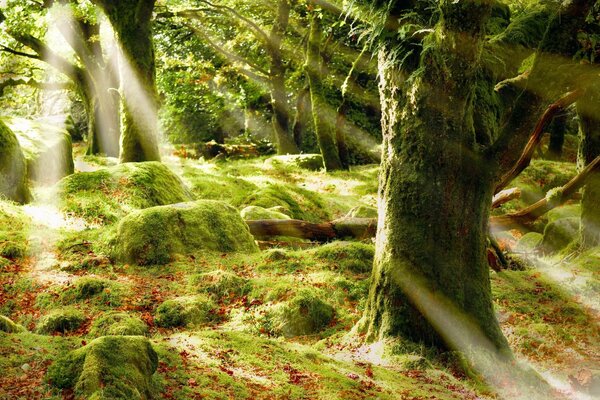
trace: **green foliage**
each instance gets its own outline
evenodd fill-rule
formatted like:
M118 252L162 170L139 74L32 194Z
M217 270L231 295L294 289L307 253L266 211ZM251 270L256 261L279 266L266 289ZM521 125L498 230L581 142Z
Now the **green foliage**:
M167 328L176 327L184 327L207 323L215 319L216 316L214 312L216 307L215 303L208 297L201 295L181 297L168 300L162 303L157 309L155 315L155 322L158 326Z
M51 311L42 317L37 325L36 330L37 332L42 334L63 333L71 332L77 330L82 325L85 320L85 317L82 311L74 308L64 308L60 309L56 309Z
M257 247L247 227L236 210L225 203L209 200L202 200L195 202L150 208L131 213L119 222L114 240L113 256L120 261L134 263L141 265L165 264L171 261L175 254L189 254L202 249L211 251L230 252L242 251L251 252L257 251Z

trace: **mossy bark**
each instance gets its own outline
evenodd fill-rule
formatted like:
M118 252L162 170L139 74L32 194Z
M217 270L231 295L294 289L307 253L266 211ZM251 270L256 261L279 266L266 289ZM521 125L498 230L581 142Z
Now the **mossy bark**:
M323 97L323 84L322 80L324 75L322 66L321 51L322 31L321 22L317 14L313 13L310 24L311 24L306 63L305 68L309 83L311 95L312 111L314 121L315 131L319 147L324 160L325 170L331 171L344 169L338 153L338 148L335 139L335 122L328 118L327 110L329 106Z
M157 118L158 98L155 80L155 57L151 26L152 16L155 0L95 0L101 6L107 15L117 35L124 54L125 59L120 60L121 70L121 90L123 99L121 113L121 149L120 158L121 162L159 161L160 157L158 145L158 122Z
M408 76L395 56L393 42L384 43L379 53L380 89L382 108L383 151L380 177L379 200L380 208L375 259L370 293L362 325L370 341L398 335L443 348L454 347L456 338L442 328L446 324L457 324L465 319L497 349L507 349L507 344L501 332L493 310L488 267L485 257L489 210L493 188L493 164L485 160L473 128L474 88L486 20L490 13L490 3L472 0L457 2L441 1L442 18L434 32L426 39L419 69ZM439 307L443 305L448 307L440 318Z
M19 203L28 203L31 199L31 194L28 186L26 162L19 143L14 133L0 119L0 196Z
M297 154L299 151L292 135L290 124L290 114L285 83L286 67L281 50L283 37L288 27L291 5L288 0L279 0L277 6L277 15L270 33L268 47L267 51L271 60L270 73L269 81L271 90L272 120L276 145L278 154Z
M567 127L567 123L568 113L564 112L554 117L554 118L548 129L550 134L548 149L546 154L546 158L552 160L559 160L562 156L562 152L565 139L565 135Z
M579 159L581 166L586 166L593 161L596 157L600 156L600 117L598 114L598 105L600 101L600 85L596 83L588 89L577 105L580 123L580 133L581 137L580 146ZM600 245L600 172L593 172L589 177L583 191L581 221L581 240L583 248L588 248Z

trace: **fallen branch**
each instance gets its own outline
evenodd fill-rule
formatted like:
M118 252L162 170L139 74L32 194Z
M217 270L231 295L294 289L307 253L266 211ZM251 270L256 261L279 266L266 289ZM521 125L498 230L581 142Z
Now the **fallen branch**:
M535 128L522 154L519 159L513 167L503 175L495 189L495 193L499 192L503 189L526 168L530 164L532 157L542 138L544 132L544 128L551 122L553 117L575 102L583 93L581 90L576 90L567 94L548 107L537 123Z
M499 192L493 197L492 204L491 208L493 209L497 208L506 203L518 198L520 198L521 194L521 189L516 187L509 189L503 190Z
M528 228L537 219L552 209L564 204L568 199L572 198L585 183L590 174L594 172L600 171L600 156L595 159L582 171L561 188L553 189L557 196L547 196L535 203L517 212L499 216L490 217L490 224L494 229L501 230L519 229ZM547 200L550 197L551 201Z

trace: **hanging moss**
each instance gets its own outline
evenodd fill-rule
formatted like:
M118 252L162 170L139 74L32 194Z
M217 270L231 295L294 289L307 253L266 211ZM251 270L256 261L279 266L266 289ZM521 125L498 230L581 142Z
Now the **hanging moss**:
M51 365L48 370L46 378L53 386L63 389L73 389L77 398L96 399L147 400L154 398L157 392L157 387L153 379L153 375L158 365L158 357L148 339L140 336L106 336L95 339L86 346L71 352Z
M140 265L163 264L170 262L176 254L187 254L202 250L225 252L234 252L241 251L254 252L258 250L253 238L238 212L232 207L222 202L207 200L166 206L154 207L132 213L119 222L114 240L113 257L122 262L135 263Z

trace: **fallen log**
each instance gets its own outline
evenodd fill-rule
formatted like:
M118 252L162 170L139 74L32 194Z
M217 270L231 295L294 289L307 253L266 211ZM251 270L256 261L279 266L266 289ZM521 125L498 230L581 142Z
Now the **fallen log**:
M265 238L277 236L285 236L311 240L319 242L326 242L333 239L350 238L366 239L375 236L377 227L377 219L373 218L345 218L323 223L315 223L299 220L250 220L246 221L252 235L258 238Z

